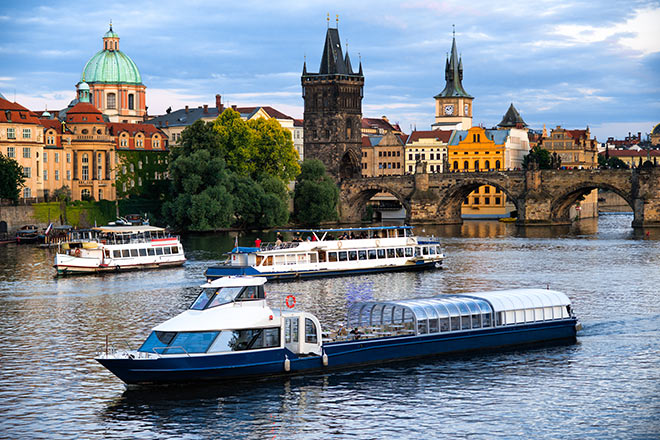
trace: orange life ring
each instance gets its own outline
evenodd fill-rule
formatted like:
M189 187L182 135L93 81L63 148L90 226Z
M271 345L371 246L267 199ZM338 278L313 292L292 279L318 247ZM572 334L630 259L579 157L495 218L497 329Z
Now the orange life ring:
M290 308L294 308L296 303L296 299L295 296L291 295L288 295L285 302L287 307Z
M80 257L81 253L81 251L78 247L78 249L76 249L74 253L76 257Z

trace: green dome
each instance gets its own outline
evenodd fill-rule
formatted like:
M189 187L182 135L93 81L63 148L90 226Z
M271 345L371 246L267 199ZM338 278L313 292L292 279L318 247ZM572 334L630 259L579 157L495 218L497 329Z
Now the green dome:
M111 83L134 84L142 84L141 76L137 66L129 57L119 50L102 50L95 55L88 61L83 70L83 74L81 80L90 83Z

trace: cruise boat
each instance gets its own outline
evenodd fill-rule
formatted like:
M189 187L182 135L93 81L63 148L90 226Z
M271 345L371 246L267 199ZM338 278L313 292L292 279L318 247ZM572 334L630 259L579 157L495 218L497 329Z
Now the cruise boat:
M168 267L182 265L186 260L183 248L178 237L170 234L162 228L146 225L124 226L109 225L85 230L72 231L68 240L61 244L55 257L54 267L59 274L90 273Z
M162 384L213 380L227 381L239 378L276 376L327 370L453 353L544 343L575 343L578 321L571 309L570 299L562 292L542 289L524 289L434 296L429 298L357 302L349 307L346 325L329 331L324 330L316 316L310 313L296 310L296 298L290 294L280 309L269 307L264 289L265 277L222 277L203 285L200 293L188 310L156 326L138 350L114 350L106 337L105 349L99 350L96 360L127 384Z
M438 237L414 237L411 226L389 226L339 229L303 229L287 230L295 237L293 242L260 243L259 247L244 247L236 246L228 255L228 259L221 264L209 267L205 273L207 280L212 280L223 276L242 275L263 276L269 279L288 279L357 274L361 273L418 270L441 267L444 258Z

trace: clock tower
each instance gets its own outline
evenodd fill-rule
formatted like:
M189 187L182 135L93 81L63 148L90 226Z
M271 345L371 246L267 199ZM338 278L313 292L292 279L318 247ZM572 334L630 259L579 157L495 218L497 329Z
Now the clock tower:
M445 75L446 85L442 92L434 97L436 101L435 112L435 123L431 127L436 130L468 130L472 125L472 102L474 98L468 94L462 86L463 72L462 60L458 55L454 32L450 59L446 59Z

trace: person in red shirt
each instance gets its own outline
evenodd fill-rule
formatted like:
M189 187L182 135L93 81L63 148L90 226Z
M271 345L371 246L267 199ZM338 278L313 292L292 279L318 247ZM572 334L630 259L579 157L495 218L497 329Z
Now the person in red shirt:
M260 238L256 238L255 241L255 247L260 248L260 246L262 242Z

